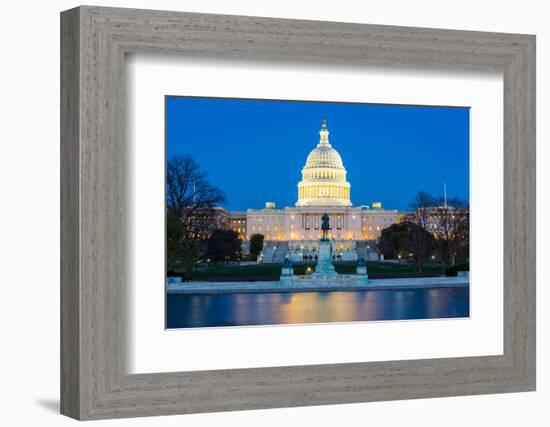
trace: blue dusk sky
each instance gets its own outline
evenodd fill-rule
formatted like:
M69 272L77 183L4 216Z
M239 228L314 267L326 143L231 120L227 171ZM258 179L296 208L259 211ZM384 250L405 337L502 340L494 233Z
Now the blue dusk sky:
M208 173L210 182L224 191L227 197L226 209L235 210L264 207L266 201L274 201L278 207L294 206L297 199L297 187L308 153L317 146L323 116L326 117L330 143L341 155L351 187L351 199L354 206L370 205L374 202L382 202L383 208L407 210L417 191L426 191L437 196L443 196L443 182L447 182L447 197L457 197L469 202L469 108L346 103L203 98L166 96L166 151L168 159L177 155L189 155Z

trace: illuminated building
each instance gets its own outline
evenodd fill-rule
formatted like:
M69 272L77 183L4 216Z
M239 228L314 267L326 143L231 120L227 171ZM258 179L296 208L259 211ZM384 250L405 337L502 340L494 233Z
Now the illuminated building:
M264 238L264 262L280 262L289 252L294 260L314 259L321 233L321 218L324 213L329 214L331 227L328 237L332 240L334 257L344 260L356 260L358 255L366 259L377 259L374 242L379 239L381 230L398 221L398 210L384 210L380 202L372 202L372 209L365 205L353 206L351 199L351 185L347 180L347 173L340 155L329 141L329 131L323 118L319 143L310 153L302 170L302 180L297 184L298 196L296 205L277 209L274 202L267 202L264 209L248 209L245 216L243 212L230 212L229 217L230 228L243 235L242 230L247 229L244 235L245 245L253 234L262 234Z

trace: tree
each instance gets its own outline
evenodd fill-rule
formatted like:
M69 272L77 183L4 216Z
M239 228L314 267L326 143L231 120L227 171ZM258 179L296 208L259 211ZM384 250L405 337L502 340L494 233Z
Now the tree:
M261 234L253 234L250 239L250 251L251 255L256 256L258 256L263 249L264 236Z
M416 225L411 231L411 248L414 255L415 264L417 272L421 273L426 260L429 255L433 241L429 232L429 228L431 211L434 206L435 200L428 192L419 192L411 204L412 211L405 218L406 221Z
M422 273L423 267L430 255L433 251L435 243L433 235L425 229L413 223L409 223L409 231L410 239L408 243L408 247L409 253L413 253L413 258L417 272Z
M425 260L432 251L434 240L431 234L414 223L407 221L392 225L382 230L378 246L385 258L395 258L400 255L405 257L412 253L417 270L422 271L419 267L420 260ZM419 246L417 242L422 241L426 242L424 246ZM421 240L418 235L423 235Z
M173 270L176 262L178 262L182 257L182 246L181 248L183 225L181 220L169 211L166 218L166 245L167 267L168 270Z
M180 263L184 270L186 279L190 281L195 264L202 258L203 248L200 240L194 239L182 239L183 224L179 218L169 212L167 215L166 231L167 235L166 247L167 259L167 270L174 270L176 263Z
M469 208L466 202L459 199L451 199L447 201L439 199L436 207L433 208L432 213L433 233L436 239L438 250L440 256L442 273L444 273L446 268L447 260L450 260L450 265L455 266L457 254L462 250L467 251L469 246Z
M383 254L385 259L395 259L402 252L408 251L405 248L408 240L410 240L408 223L404 222L393 224L381 231L381 235L378 244L378 248Z
M195 264L202 258L202 246L200 240L182 240L180 243L181 258L180 258L185 274L185 279L190 281Z
M207 242L206 256L210 260L215 263L221 262L238 261L241 255L241 241L235 231L229 230L215 229L211 234Z
M195 265L204 255L206 249L205 242L212 230L218 227L214 207L226 200L223 192L209 183L207 173L201 170L198 164L188 156L178 156L169 160L167 164L166 181L166 199L167 269L173 269L176 263L181 263L185 271L186 279L190 279Z
M217 225L214 220L214 207L226 201L223 191L209 183L207 173L201 170L198 164L190 156L175 156L167 162L166 183L166 200L167 210L182 221L181 238L185 240L207 237Z

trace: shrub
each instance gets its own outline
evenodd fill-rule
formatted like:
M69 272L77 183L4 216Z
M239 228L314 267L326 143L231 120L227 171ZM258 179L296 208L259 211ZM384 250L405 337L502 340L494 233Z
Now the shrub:
M453 277L458 275L458 270L456 266L454 266L452 267L446 268L445 272L445 276L449 277Z
M263 249L264 236L261 234L253 234L250 239L250 254L254 256L258 256Z
M469 271L470 267L469 266L469 262L467 261L459 263L458 262L455 266L455 267L457 270L458 271Z

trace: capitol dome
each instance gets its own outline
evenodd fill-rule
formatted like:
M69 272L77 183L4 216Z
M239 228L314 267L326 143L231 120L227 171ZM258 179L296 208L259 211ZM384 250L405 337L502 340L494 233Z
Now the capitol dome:
M329 145L318 145L315 149L311 151L307 158L305 168L312 168L327 167L331 168L344 169L343 164L341 157L337 151Z
M343 165L342 159L338 152L331 145L328 138L329 132L326 125L326 121L323 117L322 127L320 131L320 142L311 152L308 156L304 167L302 170L302 180L298 184L298 200L295 206L351 206L350 195L350 185L346 180L347 173Z

